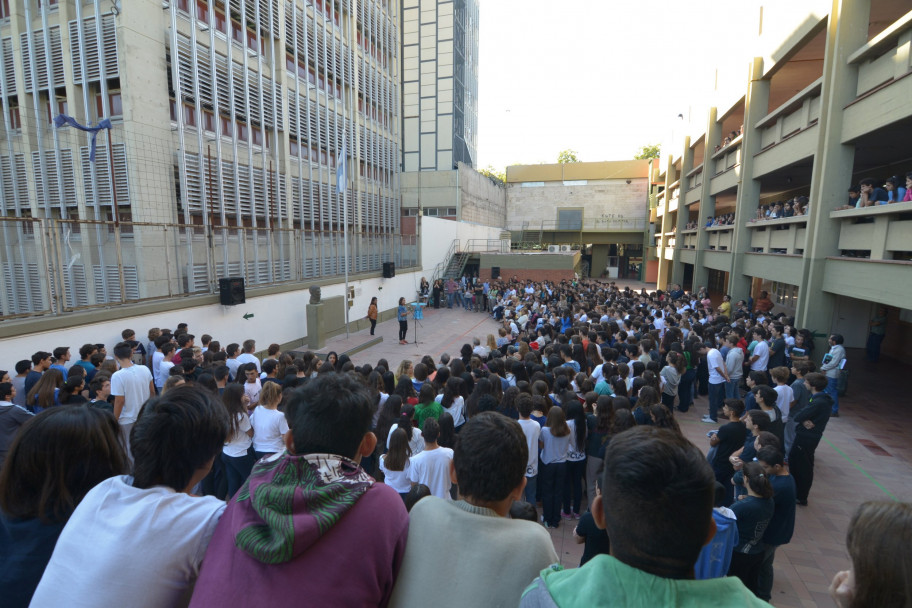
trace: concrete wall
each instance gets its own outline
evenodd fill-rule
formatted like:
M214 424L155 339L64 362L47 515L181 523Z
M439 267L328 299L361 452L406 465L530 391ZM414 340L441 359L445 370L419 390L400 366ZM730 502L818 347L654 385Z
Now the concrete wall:
M480 254L479 259L479 277L490 278L492 267L500 267L500 277L507 279L516 276L519 280L550 281L558 282L565 279L573 279L576 266L580 258L579 252L568 254L527 253L501 254Z
M558 181L533 182L540 185L530 186L520 183L509 183L507 187L507 207L508 225L517 226L527 221L532 225L542 222L556 222L558 208L583 208L583 222L601 219L630 218L647 218L648 209L647 178L635 178L628 184L626 179L588 180L584 184L564 185L570 182Z
M401 179L402 207L407 208L435 208L439 210L452 208L456 210L456 216L448 219L457 219L467 222L502 228L506 222L506 192L504 188L461 162L456 170L402 172ZM443 217L442 211L438 217Z

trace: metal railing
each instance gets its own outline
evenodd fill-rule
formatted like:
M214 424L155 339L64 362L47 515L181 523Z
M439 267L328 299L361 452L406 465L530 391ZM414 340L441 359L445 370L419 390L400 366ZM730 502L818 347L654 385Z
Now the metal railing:
M507 226L506 230L517 231L528 231L532 230L549 231L584 231L607 230L644 230L647 224L647 218L588 218L581 221L568 220L564 221L557 220L527 221L515 222Z
M441 262L436 265L432 277L432 282L442 278L445 271L449 264L452 257L458 250L460 241L458 239L454 239L451 243Z
M492 253L510 253L510 240L506 239L469 239L464 246L460 247L459 251L466 253L477 253L481 252Z
M347 257L350 273L380 272L383 262L393 261L399 269L418 266L418 239L414 235L350 232L346 257L343 232L282 228L78 220L44 219L4 217L0 219L0 320L47 315L59 315L81 310L185 296L218 293L218 278L243 277L249 288L339 277L343 277Z

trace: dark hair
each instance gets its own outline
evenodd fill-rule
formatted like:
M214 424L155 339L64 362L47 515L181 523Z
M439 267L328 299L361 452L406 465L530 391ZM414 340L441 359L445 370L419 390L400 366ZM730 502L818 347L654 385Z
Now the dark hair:
M114 359L129 359L132 355L133 351L133 347L127 342L121 342L114 346L113 353Z
M79 350L79 354L81 359L87 359L92 354L97 351L97 347L93 344L84 344Z
M424 420L422 431L423 437L426 443L436 443L440 435L440 426L436 418L428 418Z
M772 422L768 413L760 409L753 409L746 412L746 415L750 417L752 425L756 425L758 429L758 433L761 432L766 431L771 427Z
M580 452L584 451L585 447L587 427L586 422L586 417L583 409L583 405L576 398L565 407L568 421L574 421L575 441L576 451Z
M847 550L852 560L855 583L854 596L849 604L849 608L858 608L870 606L899 608L908 606L912 593L912 578L908 575L912 567L912 558L908 549L912 540L912 504L889 501L871 501L861 504L851 519L846 539Z
M513 501L509 511L510 518L516 520L525 520L538 523L538 514L534 505L524 501Z
M229 438L233 437L238 432L239 426L239 418L241 414L247 416L247 409L243 402L243 398L245 391L242 384L233 383L226 386L221 396L222 402L228 415L229 433Z
M164 484L178 492L184 491L196 472L205 466L220 452L228 436L229 422L227 413L209 390L197 386L185 384L170 389L160 396L152 398L143 406L130 434L130 446L134 459L134 487L145 489Z
M611 426L610 436L612 437L623 432L636 427L636 419L628 408L619 408L615 409Z
M6 516L22 519L36 518L46 523L66 521L79 503L92 488L105 479L128 472L129 464L120 440L120 426L112 414L98 408L70 406L49 409L27 420L20 428L7 453L0 475L0 507Z
M660 402L649 407L649 413L656 428L662 428L671 430L678 433L682 433L680 427L669 408Z
M778 393L771 387L767 385L757 385L752 390L756 399L758 396L766 407L771 408L776 406L778 397Z
M709 534L712 517L715 478L712 469L702 452L679 433L649 426L640 426L614 436L606 449L603 478L603 507L613 555L630 566L667 578L685 578L692 573L693 566Z
M723 403L727 407L740 418L743 416L745 409L745 405L742 399L733 399L725 399Z
M30 369L32 365L31 361L27 360L21 360L16 363L15 368L17 374L21 374L25 372Z
M527 393L520 393L516 398L515 405L520 415L525 418L529 418L533 410L533 397Z
M455 431L454 420L451 414L450 414L444 410L437 419L439 426L439 436L437 442L440 447L453 448L455 443Z
M398 428L402 428L406 430L407 438L411 440L413 433L412 419L414 415L415 407L409 404L402 404L398 421L397 422Z
M355 458L359 447L366 433L370 431L372 419L372 404L370 392L365 386L346 374L328 373L320 375L292 393L286 408L286 414L294 441L295 452L300 455L316 453L336 454L349 458Z
M414 386L411 380L408 376L404 375L399 377L394 392L402 398L405 403L409 398L413 398L417 396Z
M762 431L756 436L756 441L760 443L761 448L769 446L776 447L777 449L781 449L781 443L779 437L774 433L767 431Z
M804 380L815 390L819 392L823 391L826 387L828 382L826 375L818 372L813 372L805 375Z
M431 495L430 489L424 484L418 484L412 486L404 500L407 511L411 511L415 504L422 499Z
M433 383L425 382L422 386L418 397L419 403L424 405L429 404L435 401L436 396L436 392L432 384Z
M749 485L750 489L752 490L762 498L767 499L772 498L773 494L773 489L769 480L762 466L756 462L749 462L744 464L743 471L745 484Z
M409 439L404 429L401 427L392 432L389 438L390 449L384 457L384 464L387 469L393 471L403 471L412 454Z
M39 351L32 355L31 360L34 366L36 366L42 361L50 357L51 353L44 351Z
M519 423L497 413L483 412L467 421L463 427L454 451L454 465L460 495L482 502L496 502L504 499L522 483L529 455L525 436Z
M400 416L402 405L402 399L397 395L389 395L380 410L375 431L378 437L378 454L382 453L385 446L390 429Z
M9 382L0 383L0 400L8 400L7 398L11 396L13 389L13 384Z
M763 446L757 452L757 460L765 463L770 466L783 465L784 463L784 456L781 450L773 446Z

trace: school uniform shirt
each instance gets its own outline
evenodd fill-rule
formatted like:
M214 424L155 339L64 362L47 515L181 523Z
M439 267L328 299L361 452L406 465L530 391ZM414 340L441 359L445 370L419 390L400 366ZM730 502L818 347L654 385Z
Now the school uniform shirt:
M773 388L777 394L777 405L782 413L783 418L783 422L787 422L789 418L790 408L790 404L795 398L791 387L786 384L784 385L778 385Z
M256 407L250 420L254 430L253 445L255 452L276 453L285 450L284 435L289 429L284 413L273 409L268 409L262 406Z
M555 437L552 433L550 427L545 426L541 429L540 440L542 443L542 447L540 455L540 460L542 464L553 464L562 462L566 462L568 450L572 433L562 437Z
M247 382L245 381L243 385L245 394L247 395L252 405L257 405L259 402L259 398L262 387L261 381L258 379L253 383Z
M20 427L33 416L32 412L20 406L8 401L0 401L0 465L2 465L11 444Z
M538 422L530 419L526 420L520 419L518 422L525 436L529 455L527 465L525 477L535 477L538 472L538 462L539 458L538 451L538 445L541 432L541 427Z
M161 389L168 376L162 376L161 364L164 360L164 354L160 351L156 351L152 356L151 370L153 375L153 382L158 389ZM168 369L170 371L170 365Z
M133 364L114 373L111 377L111 395L124 397L124 405L119 417L119 423L124 424L131 424L135 422L142 406L151 397L150 386L152 375L148 367L141 365Z
M247 433L252 427L249 416L245 413L237 413L238 426L237 431L226 441L223 448L223 452L226 456L233 457L241 457L246 455L249 448L252 444L252 439Z
M449 448L440 447L430 450L426 449L411 458L408 476L409 482L427 485L432 495L451 502L450 491L452 483L450 473L450 463L453 459L453 450Z
M225 502L213 497L195 497L163 486L141 489L133 487L133 477L118 476L103 481L90 491L72 514L58 540L51 558L32 599L32 606L65 606L69 607L126 606L136 608L186 605L210 540L225 507Z
M443 408L443 410L451 415L454 421L454 427L457 428L461 426L465 423L465 418L464 414L465 410L465 402L463 396L456 396L451 404L449 408ZM437 396L436 400L438 403L442 403L442 394Z
M379 461L379 466L385 477L384 482L397 492L401 494L409 492L411 487L411 483L408 476L410 469L410 459L406 460L403 470L399 471L394 471L387 468L385 460L387 455L385 454L380 456Z
M162 358L158 366L158 376L159 380L155 381L158 388L161 389L164 385L170 375L170 371L174 366L173 361L167 361Z
M752 352L752 356L758 356L757 360L750 364L751 371L766 371L768 366L769 358L769 347L765 341L762 340L757 343Z
M577 446L575 420L568 420L567 423L570 429L570 439L567 450L567 460L570 462L576 462L586 460L586 447L585 442L583 445Z
M765 499L749 495L744 498L735 502L731 507L737 518L737 523L739 538L739 542L734 548L735 552L746 554L755 554L763 552L763 545L762 541L763 535L773 515L774 509L774 503L772 498Z
M719 373L718 374L717 368L727 371L725 361L722 356L721 351L715 348L710 348L707 354L706 360L709 373L709 383L715 385L721 384L725 382L725 377Z
M237 356L236 360L238 365L239 366L243 364L254 363L256 367L257 373L261 373L261 365L259 360L253 355L249 353L242 353Z

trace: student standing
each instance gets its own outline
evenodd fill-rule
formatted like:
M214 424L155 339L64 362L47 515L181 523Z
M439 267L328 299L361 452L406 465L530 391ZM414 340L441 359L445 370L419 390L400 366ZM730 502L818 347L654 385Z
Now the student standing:
M402 428L396 428L390 436L388 453L379 456L379 466L384 475L384 482L398 492L404 502L411 488L411 482L409 481L410 463L412 452L406 430Z
M566 463L571 433L562 408L553 406L548 412L545 425L541 431L539 445L541 449L540 460L540 475L543 510L543 522L547 528L555 528L559 526L561 502L566 473Z
M232 498L246 480L250 473L254 463L254 458L249 454L254 430L248 415L247 407L249 400L242 386L238 384L230 384L221 395L222 402L228 414L230 431L222 450L221 458L226 474L228 497Z
M118 419L124 435L126 452L132 463L133 456L130 448L131 430L139 415L140 409L155 391L152 375L147 366L134 364L132 360L133 348L128 342L122 342L114 347L113 354L121 368L111 376L111 393L114 397L114 414Z
M370 322L370 335L374 335L377 322L378 312L377 297L372 297L367 313L367 317Z
M283 451L285 447L285 435L289 429L285 414L277 409L282 397L282 391L281 386L275 383L267 383L260 394L260 403L254 411L251 417L251 423L254 431L253 440L253 446L257 460L267 455Z
M757 463L751 462L744 465L744 480L748 495L732 505L731 509L735 513L739 535L739 544L735 546L728 574L739 578L750 591L758 595L759 575L764 553L762 537L774 513L773 489L763 467Z
M411 463L408 478L412 485L424 484L431 490L431 495L448 501L452 500L450 493L452 483L450 468L453 457L453 449L441 447L436 443L440 432L439 424L435 418L430 418L425 421L422 431L424 442L424 449L411 459Z
M406 338L408 329L407 320L408 311L407 310L405 297L400 297L397 310L397 320L399 324L399 344L403 345L407 344Z
M775 553L779 546L789 543L793 535L796 511L796 489L795 482L784 463L783 452L771 446L766 446L757 451L757 459L771 483L773 490L774 512L769 524L763 535L763 557L760 566L757 596L766 601L770 601L773 583L773 565Z
M520 393L516 399L516 405L520 417L518 422L525 436L529 455L525 473L526 483L524 493L525 501L534 506L536 502L536 491L539 461L539 441L541 430L539 423L530 418L533 411L533 397L526 393Z
M796 431L795 440L789 453L789 465L796 484L796 503L805 507L808 503L808 495L813 482L813 473L815 452L829 419L832 406L832 398L825 392L828 378L821 373L809 373L805 378L805 383L811 394L807 407L795 415Z

